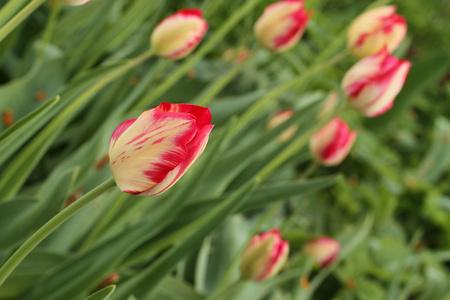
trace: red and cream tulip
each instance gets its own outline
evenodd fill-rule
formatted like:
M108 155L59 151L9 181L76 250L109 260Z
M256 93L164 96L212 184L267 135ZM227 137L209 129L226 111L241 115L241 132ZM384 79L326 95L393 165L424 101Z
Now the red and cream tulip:
M181 177L203 152L207 143L210 132L214 126L210 124L211 116L209 108L188 104L172 104L163 102L157 107L144 112L136 119L128 120L119 125L110 138L109 151L111 170L117 185L124 192L144 196L151 196L159 194L165 191L178 181Z
M83 5L91 1L89 0L60 0L63 2L68 5L74 6L78 6Z
M384 113L393 106L394 100L403 87L411 65L410 61L400 60L388 53L387 49L385 48L378 53L363 59L348 70L343 79L342 84L342 88L349 104L351 106L362 114L368 117L375 117Z
M335 118L316 133L312 137L309 144L311 153L323 166L335 166L341 163L346 157L350 151L354 143L358 132L349 130L349 125L339 118Z
M183 9L166 18L157 25L151 36L151 46L156 55L169 59L174 60L183 58L189 54L195 49L202 39L208 28L208 24L202 17L202 9Z
M403 16L396 14L396 6L382 6L368 11L359 16L351 25L348 31L347 40L349 51L355 56L359 58L367 57L376 53L386 46L389 52L391 52L398 48L405 36L407 31L407 25Z
M263 13L255 24L254 29L255 34L260 43L267 48L273 51L278 52L286 51L292 48L299 40L303 34L309 20L309 16L304 7L304 0L283 0L266 7Z
M333 262L337 257L339 253L341 248L341 244L337 241L328 237L320 237L309 242L305 245L303 249L303 253L310 256L314 260L317 265L321 267L325 267Z
M279 112L272 116L270 120L266 123L266 127L267 129L271 129L276 127L286 121L292 117L294 113L294 109L288 109ZM297 130L297 126L291 126L282 133L279 136L277 140L280 142L285 142L292 138L292 137L296 132Z
M281 269L287 260L289 252L289 245L287 241L282 241L280 233L277 228L259 235L257 235L252 238L241 259L240 269L241 271L242 277L248 280L261 281L275 276Z

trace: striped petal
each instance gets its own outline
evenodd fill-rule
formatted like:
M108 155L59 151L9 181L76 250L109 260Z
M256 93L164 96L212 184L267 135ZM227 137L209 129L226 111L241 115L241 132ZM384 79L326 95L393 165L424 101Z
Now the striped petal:
M188 114L180 114L166 113L157 109L153 109L143 113L140 117L121 133L110 146L110 163L112 172L118 186L122 190L130 193L139 194L153 187L164 180L169 172L178 167L183 161L188 153L186 146L193 138L197 132L195 124L195 118Z

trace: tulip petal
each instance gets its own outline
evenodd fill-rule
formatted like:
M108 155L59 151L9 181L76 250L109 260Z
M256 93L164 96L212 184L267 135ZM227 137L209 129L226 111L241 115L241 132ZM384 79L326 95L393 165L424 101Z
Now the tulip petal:
M130 193L139 194L153 187L165 179L168 173L179 166L188 154L186 146L193 138L197 132L195 124L195 118L188 114L166 113L157 109L153 109L143 113L142 115L124 130L120 129L116 139L111 139L116 142L110 145L110 165L117 184L120 189Z
M186 146L186 154L182 162L175 168L167 173L164 179L160 183L149 189L145 191L142 195L147 196L151 196L156 195L163 192L179 180L184 174L187 170L196 160L203 152L205 148L208 141L209 135L214 126L209 124L204 126Z
M190 104L175 104L163 102L156 108L164 112L168 112L187 113L195 116L197 128L201 128L206 125L210 124L211 120L211 114L209 109L204 107L199 106Z
M157 55L170 59L178 59L184 57L194 50L197 45L199 44L207 29L208 25L205 20L201 18L203 12L199 9L183 9L161 21L154 30L151 37L151 44L153 49Z

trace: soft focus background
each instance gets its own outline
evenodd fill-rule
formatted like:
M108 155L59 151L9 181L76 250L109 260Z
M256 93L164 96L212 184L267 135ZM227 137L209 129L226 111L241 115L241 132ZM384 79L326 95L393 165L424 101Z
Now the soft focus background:
M201 104L210 107L216 127L204 155L171 192L150 198L129 196L115 189L102 196L52 234L24 261L0 290L0 299L83 299L108 275L117 273L120 277L111 299L201 300L236 280L239 252L253 234L277 227L291 246L290 258L281 275L261 283L247 283L234 290L223 299L376 299L450 300L450 7L449 0L343 1L306 0L306 7L314 12L303 38L290 52L278 54L257 47L252 25L271 1L262 0L191 66L185 64L192 56L176 62L153 58L133 69L92 95L83 93L104 78L110 67L125 58L132 58L148 50L151 31L161 19L184 7L201 7L210 27L199 49L219 32L228 18L236 14L247 1L237 0L176 1L172 0L92 0L89 4L75 8L49 0L0 43L0 109L3 119L1 131L58 94L62 97L33 127L21 134L23 141L0 147L0 262L10 255L11 251L69 201L73 201L111 176L106 155L110 135L117 125L164 101ZM367 8L393 3L408 22L408 36L395 54L413 63L405 85L388 114L372 119L363 118L354 111L346 110L340 115L360 134L349 156L339 167L314 167L307 144L266 177L256 191L245 191L245 184L290 143L277 141L278 133L265 129L265 123L278 111L292 108L298 110L298 138L317 122L313 115L331 91L339 91L342 76L357 60L349 55L335 65L303 80L293 88L272 100L262 111L254 115L232 136L226 135L231 122L268 92L344 51L346 29L353 19ZM306 242L318 236L331 236L343 244L340 260L327 269L312 268L301 250ZM234 190L250 196L238 210L202 223L194 223L227 200ZM205 97L205 90L233 68L237 68L229 83ZM233 51L245 48L255 52L243 65L233 62ZM74 109L62 110L80 96L88 99Z

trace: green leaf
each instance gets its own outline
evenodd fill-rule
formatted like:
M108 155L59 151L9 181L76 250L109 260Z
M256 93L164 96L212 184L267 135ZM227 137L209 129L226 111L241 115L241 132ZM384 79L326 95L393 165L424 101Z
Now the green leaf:
M436 182L444 172L447 172L450 165L450 121L440 116L435 122L435 129L433 142L429 150L418 167L417 172L417 177L431 184Z
M200 295L194 288L187 283L178 279L177 279L172 276L167 276L162 282L159 290L157 294L153 299L156 300L201 300L205 299L205 296Z
M33 135L33 133L44 125L41 119L42 115L48 113L49 110L53 108L55 104L59 101L59 96L56 96L32 112L25 116L1 133L0 138L0 166L8 159Z
M217 226L227 217L238 209L255 187L258 181L250 181L230 196L207 214L184 228L183 231L185 237L173 247L165 253L148 268L122 284L118 287L117 298L123 298L131 294L138 297L149 298L155 294L156 290L164 276L168 274L180 260L193 250L195 246L199 243Z
M83 299L86 300L106 300L110 298L110 297L113 293L116 287L115 285L110 285L104 288L85 298Z

